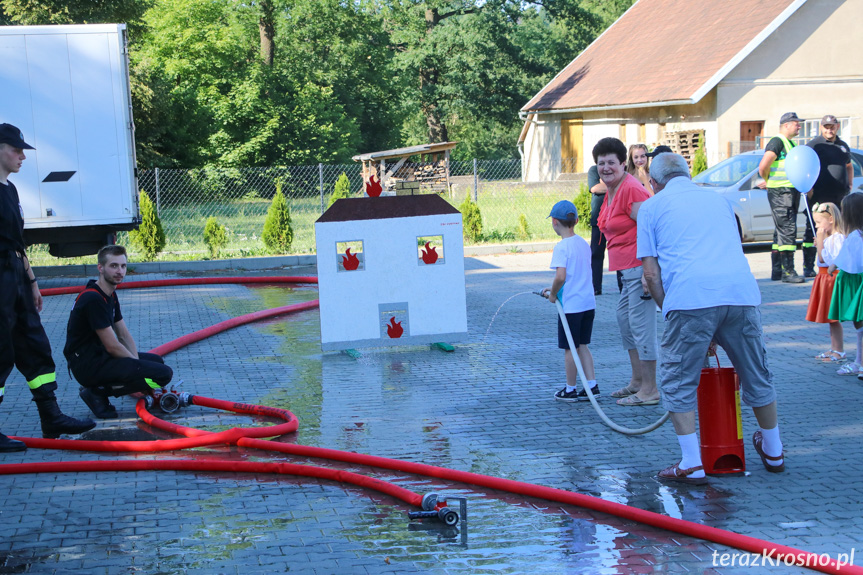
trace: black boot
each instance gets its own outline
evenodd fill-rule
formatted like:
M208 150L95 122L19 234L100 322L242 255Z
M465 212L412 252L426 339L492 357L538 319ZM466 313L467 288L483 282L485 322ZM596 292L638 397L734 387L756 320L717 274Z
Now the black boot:
M794 251L782 251L781 254L783 271L782 276L782 282L787 283L793 283L795 284L804 283L805 279L797 274L794 268Z
M803 247L804 278L816 277L815 263L816 261L817 250L814 246L810 247Z
M62 413L57 403L53 391L45 392L38 389L33 391L34 399L40 416L43 438L57 439L61 434L79 434L94 428L96 423L89 419L80 420L68 416Z
M115 407L112 405L106 396L98 394L95 390L87 388L81 387L79 392L79 396L98 419L114 419L119 417Z
M779 250L773 249L771 252L771 263L772 267L771 272L771 281L780 281L782 278L782 266L780 254Z
M0 432L0 452L16 452L25 451L27 448L26 444L23 442L11 439Z

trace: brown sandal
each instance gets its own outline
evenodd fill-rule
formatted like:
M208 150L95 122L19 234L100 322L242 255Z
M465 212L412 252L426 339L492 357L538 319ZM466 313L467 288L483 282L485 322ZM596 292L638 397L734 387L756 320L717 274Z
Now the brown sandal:
M627 385L622 388L615 391L611 393L611 397L616 398L623 398L628 397L637 393L637 391L631 391Z
M761 430L757 430L753 435L752 439L754 448L761 458L763 464L768 472L775 473L779 473L785 471L784 456L784 452L777 457L766 455L763 449L763 438ZM778 465L772 465L767 462L770 461L778 461L780 460L784 461Z
M691 474L697 471L703 470L703 466L698 466L686 469L679 469L679 462L661 471L657 475L658 479L697 485L702 485L707 483L707 477L702 477L696 478L690 477Z

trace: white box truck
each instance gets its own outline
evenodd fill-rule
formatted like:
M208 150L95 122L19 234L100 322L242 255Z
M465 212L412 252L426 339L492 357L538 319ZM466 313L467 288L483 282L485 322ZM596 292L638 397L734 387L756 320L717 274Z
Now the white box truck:
M93 254L102 246L113 241L117 231L135 229L140 221L134 135L129 78L126 28L124 24L21 26L1 26L0 32L0 122L13 124L23 131L26 141L37 149L26 151L28 157L19 173L9 178L18 188L25 221L24 237L27 244L48 244L51 255L65 257Z

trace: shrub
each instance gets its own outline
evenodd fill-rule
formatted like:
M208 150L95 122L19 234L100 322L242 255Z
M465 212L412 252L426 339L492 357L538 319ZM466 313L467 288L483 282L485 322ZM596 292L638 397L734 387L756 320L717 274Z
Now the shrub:
M346 173L343 172L336 181L333 194L331 195L327 207L328 209L336 200L350 197L350 183Z
M516 232L518 239L523 240L527 240L531 238L531 234L526 216L523 213L519 215L517 231Z
M703 172L708 168L705 148L703 142L696 151L692 161L691 176L693 177Z
M141 219L141 223L136 231L130 232L130 240L134 246L138 247L143 253L145 261L153 261L165 246L166 240L163 228L155 207L146 192L141 190L139 200Z
M482 218L480 210L477 204L471 201L468 195L458 209L462 213L463 219L463 234L465 239L474 242L480 241L482 237Z
M282 181L276 181L276 193L268 210L262 235L262 240L270 253L284 254L288 252L293 240L293 231L291 223L290 208L282 191Z
M203 234L204 236L204 242L210 250L211 258L216 259L221 248L225 246L227 242L227 236L225 226L220 224L215 217L209 217L206 222Z
M589 227L589 223L591 210L591 204L592 196L586 183L582 182L579 187L579 191L573 202L577 209L579 220L579 225Z

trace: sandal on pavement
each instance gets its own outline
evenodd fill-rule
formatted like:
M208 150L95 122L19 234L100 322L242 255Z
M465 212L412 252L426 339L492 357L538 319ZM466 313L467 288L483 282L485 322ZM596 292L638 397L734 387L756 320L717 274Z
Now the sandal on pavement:
M611 393L611 397L616 398L623 398L628 397L637 393L637 391L633 391L629 389L628 385L622 388L615 391Z
M657 475L658 479L698 485L702 485L707 483L707 476L696 478L690 477L691 474L698 471L703 470L703 466L698 466L686 469L680 469L679 462L661 471Z
M616 404L623 406L650 406L659 404L660 399L644 400L640 399L638 396L633 394L633 395L618 400Z
M755 449L761 458L763 464L768 472L775 473L779 473L785 471L784 456L784 452L778 457L769 456L764 453L762 445L763 443L763 437L761 431L757 430L753 435L752 441ZM783 460L783 463L776 465L769 464L768 461L778 461Z
M861 365L854 362L850 362L841 366L836 372L839 375L858 375L861 371Z
M846 353L837 351L832 349L822 353L815 356L815 358L824 361L840 362L846 358Z

